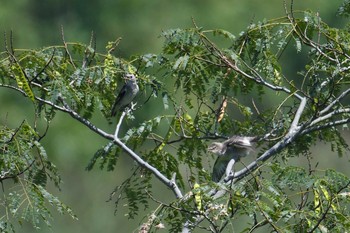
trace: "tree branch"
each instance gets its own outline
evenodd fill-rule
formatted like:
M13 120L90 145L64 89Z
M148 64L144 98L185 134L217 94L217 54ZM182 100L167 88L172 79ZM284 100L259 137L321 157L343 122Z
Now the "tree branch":
M345 97L350 93L350 88L346 90L342 93L331 103L325 108L321 111L320 112L321 116L322 115L328 112L335 104L339 103L340 100Z
M338 109L323 116L321 116L312 121L309 125L311 127L316 124L317 124L322 121L326 120L334 116L335 115L345 113L350 113L350 108L346 108L342 109Z
M63 107L46 100L39 97L35 96L35 99L43 103L51 106L60 111L65 112L71 115L75 119L82 123L82 124L86 126L94 132L107 139L113 140L114 138L115 143L119 146L137 162L141 166L147 169L153 173L159 180L172 190L177 198L182 198L182 194L175 181L171 180L167 178L157 170L157 169L146 162L123 143L115 136L118 134L121 125L122 119L125 115L124 111L119 122L114 136L105 132L97 127L88 120L82 117L76 112L70 108L68 104L65 101L61 95L57 98L63 103ZM28 95L22 90L20 88L5 84L0 84L1 87L9 88L15 90L26 96Z
M164 184L172 190L177 198L182 198L183 196L180 190L177 185L174 181L170 180L166 177L154 167L145 161L132 150L129 148L122 142L117 138L114 139L114 140L117 145L119 146L141 166L145 168L151 172Z
M263 162L270 158L273 155L277 153L290 144L301 131L303 127L298 126L299 124L300 118L305 108L307 101L306 97L301 97L301 101L299 106L296 112L292 123L287 134L277 143L264 153L257 159L248 165L244 168L237 172L232 175L225 177L224 182L227 183L241 179L254 170L258 167L259 163ZM214 190L210 191L211 197L212 195L214 200L224 195L227 192L220 190ZM187 233L191 232L190 227L190 221L186 221L182 229L182 233ZM195 225L204 220L202 216L197 216L195 221Z
M306 103L306 99L304 96L301 100L301 102L295 115L292 123L288 133L291 134L295 131L297 130L299 121L302 114L305 108Z
M114 136L114 139L117 139L118 138L118 134L123 120L126 114L126 111L123 111L121 116L120 117L118 124L117 124Z
M61 31L62 41L66 52L69 58L69 60L71 64L74 68L75 70L76 68L76 67L73 60L68 48L68 44L65 40L65 37L63 25L61 25Z
M306 99L307 98L303 97L297 111L296 112L292 123L287 134L278 142L273 146L262 154L259 158L252 162L244 168L237 172L225 178L224 181L227 182L235 178L240 179L247 175L248 173L257 168L259 163L263 162L270 158L273 155L277 153L290 144L301 131L304 127L298 126L300 118L305 108L306 104Z
M281 86L274 85L264 80L258 72L252 68L242 60L239 61L244 64L248 69L256 75L256 77L253 76L245 72L241 69L234 63L228 58L212 43L205 35L201 34L200 34L202 39L204 40L204 43L209 51L212 51L213 55L215 56L223 62L227 66L243 76L249 79L254 81L258 84L262 84L262 85L267 87L270 89L277 91L282 91L288 94L292 94L300 100L302 100L302 96L292 91L285 87Z
M347 118L343 119L331 122L326 123L322 125L317 125L313 127L306 128L301 131L300 135L303 135L308 134L312 132L317 131L324 129L333 127L350 123L350 118Z
M75 119L82 123L90 129L97 133L105 138L114 140L115 144L116 144L122 148L122 150L128 154L134 160L141 166L145 168L155 175L159 180L172 190L177 198L182 198L183 196L180 190L175 182L171 180L166 177L154 167L145 161L132 150L128 147L118 138L113 135L109 134L98 128L89 121L82 117L77 113L71 109L61 96L59 96L60 101L61 101L66 109L66 113L67 112ZM120 128L121 121L121 119L118 124ZM119 130L120 129L116 130L116 134L117 134Z
M58 105L53 103L54 102L48 101L46 100L41 98L34 95L35 100L39 101L40 102L48 105L54 107L54 108L63 112L68 112L67 109ZM29 97L28 96L26 93L26 92L19 88L14 86L0 83L0 87L4 87L7 88L12 89L19 92L25 96L25 97Z

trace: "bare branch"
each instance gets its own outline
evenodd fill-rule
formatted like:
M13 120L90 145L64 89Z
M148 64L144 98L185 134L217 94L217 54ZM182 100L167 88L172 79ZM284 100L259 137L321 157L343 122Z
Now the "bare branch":
M301 102L295 115L293 121L289 130L289 134L291 134L297 129L300 118L304 110L306 103L306 99L304 96L301 100Z
M244 168L239 171L234 173L233 175L228 176L224 179L225 183L235 178L237 180L242 178L258 167L259 163L263 162L270 158L273 155L277 153L290 144L301 131L304 127L298 126L300 118L305 107L306 103L306 99L307 98L303 97L298 109L295 114L293 121L290 127L289 131L282 139L269 149L262 154L259 158L252 162Z
M307 32L307 26L304 30L304 32L301 31L298 27L297 23L296 23L294 18L292 8L291 10L291 14L288 14L288 12L286 12L289 20L294 32L298 35L298 38L302 40L303 43L312 47L320 54L324 57L333 62L337 62L337 59L331 57L326 54L321 48L323 48L326 50L333 51L335 50L330 49L325 46L323 46L309 38L308 39ZM321 32L320 28L319 30L319 34Z
M69 107L69 106L65 101L62 96L59 96L58 98L63 104L65 110L63 111L69 113L72 117L82 123L90 129L103 137L107 139L114 139L113 135L107 133L97 127L89 121L86 119L82 117L76 112Z
M120 117L118 124L117 124L114 136L115 139L118 138L118 134L120 129L121 124L127 112L125 111L123 111L121 116Z
M129 155L141 166L145 168L151 172L164 184L172 190L177 198L182 198L183 196L180 190L177 185L174 181L170 180L166 177L154 167L145 161L132 150L129 148L122 142L117 138L114 139L114 140L117 145L119 146Z
M115 143L116 144L122 148L122 150L128 154L134 160L141 166L145 168L151 172L163 183L172 190L177 198L182 198L183 196L180 190L177 185L174 181L170 180L166 177L154 167L145 161L138 155L132 150L128 147L118 138L113 135L109 134L98 128L89 121L81 116L70 108L69 106L60 95L59 98L62 103L67 110L65 111L67 112L75 119L82 123L89 128L98 134L108 139L113 139ZM119 130L120 129L116 130L116 134L117 134ZM121 121L118 123L121 124Z
M317 126L307 128L302 130L300 134L303 135L308 134L315 131L319 131L323 129L329 128L341 125L346 125L344 124L350 123L350 118L346 118L344 119L343 119L326 123L327 124L319 125L315 125Z
M71 64L74 68L75 70L76 68L76 67L74 63L73 59L69 51L67 42L65 40L64 29L62 24L61 29L61 34L64 47L67 54L69 58Z
M63 112L68 112L66 108L60 106L51 102L51 101L46 100L36 96L34 96L35 100L39 101L40 102L48 105L54 107L54 108ZM25 96L26 97L28 97L26 93L21 89L17 87L11 85L3 84L0 83L0 87L4 87L7 88L12 89L19 92Z
M339 103L340 100L345 97L350 93L350 88L346 90L335 99L332 103L328 104L328 106L321 111L320 112L321 115L325 114L327 112L332 108L333 108L335 104Z
M342 109L338 109L323 116L321 116L312 121L309 125L311 127L316 124L317 124L322 121L326 120L334 116L335 115L345 113L350 113L350 108L346 108Z
M167 178L154 167L149 164L143 160L135 153L117 138L115 135L117 135L122 121L122 117L119 122L118 126L114 135L109 134L100 129L86 119L82 117L76 112L69 107L69 106L61 96L58 97L62 103L63 107L46 100L40 98L35 96L35 99L41 102L51 106L60 111L65 112L71 115L72 117L80 122L96 133L103 137L107 139L114 140L116 144L122 148L128 154L141 166L147 169L153 173L157 178L172 190L177 198L182 198L182 194L175 181L171 180ZM0 84L0 86L16 90L26 96L26 93L22 90L16 87L9 85L4 84Z
M289 94L292 93L290 90L284 87L274 85L267 82L253 69L247 65L247 64L242 61L248 69L249 69L257 75L256 77L252 76L240 69L237 65L232 63L227 57L223 56L221 58L225 64L226 64L231 68L240 74L249 79L254 81L259 84L261 84L273 90L277 91L281 91L285 92ZM296 94L296 95L300 100L301 98L300 96Z

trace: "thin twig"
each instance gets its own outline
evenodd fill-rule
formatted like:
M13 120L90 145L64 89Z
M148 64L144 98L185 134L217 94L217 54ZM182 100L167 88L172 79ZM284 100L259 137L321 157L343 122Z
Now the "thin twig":
M26 168L21 171L18 172L18 173L11 175L7 176L7 175L9 172L10 171L6 172L2 172L2 174L0 176L0 182L4 181L3 180L16 178L17 177L25 173L25 172L29 170L36 160L34 159Z
M35 77L30 80L29 81L28 79L29 83L31 83L36 80L37 80L37 79L39 76L40 75L45 71L52 61L55 55L56 48L54 48L52 54L50 58L46 63L44 67L35 75Z
M321 116L322 115L327 112L332 108L333 108L334 105L340 102L340 100L347 96L350 92L350 88L346 90L337 97L334 101L327 105L327 107L320 111Z
M304 97L301 102L297 111L295 114L294 118L288 133L278 142L273 146L262 154L259 158L252 162L244 168L234 174L229 176L224 179L225 182L229 182L231 180L235 178L238 180L242 178L257 168L259 163L263 162L270 158L273 155L279 152L293 141L297 135L301 133L303 128L305 127L299 126L298 125L299 121L306 104L306 98Z
M128 147L118 138L114 138L115 143L119 146L131 157L137 162L140 166L145 168L151 172L164 184L172 190L177 198L182 198L183 196L181 192L176 183L170 180L166 177L154 167L145 161L132 150Z
M53 102L46 100L36 96L34 96L35 100L53 107L57 110L59 110L63 112L68 112L67 109L58 105L53 103ZM19 88L11 85L3 84L0 83L0 87L4 87L7 88L12 89L19 92L25 96L26 97L28 97L26 93L26 92Z
M76 68L76 67L74 63L73 59L69 51L68 45L66 41L65 40L64 29L62 24L61 26L61 34L64 47L67 54L69 58L71 64L74 68L75 70Z
M114 136L115 139L118 138L118 134L123 120L125 116L127 113L126 111L123 111L120 117L118 124L117 124Z
M323 129L330 128L341 125L346 125L344 124L350 123L350 118L347 118L339 120L336 121L328 122L322 125L316 125L312 127L310 127L303 129L300 133L300 135L304 135L308 134L312 132L319 131Z
M152 173L164 184L172 190L177 198L182 198L183 196L180 189L179 188L176 183L166 177L157 169L145 161L138 155L132 150L128 147L118 138L113 135L107 133L100 129L94 125L89 121L81 116L69 107L69 106L61 96L58 97L66 109L66 113L67 112L75 119L82 123L90 129L105 138L114 140L115 143L135 161L142 167L146 168L148 170Z
M311 127L316 124L318 124L318 123L326 120L334 116L334 115L346 113L350 113L350 108L346 108L342 109L338 109L327 114L323 116L321 116L312 121L309 125L309 127Z
M208 51L211 51L213 55L222 61L228 67L245 77L256 82L257 83L267 87L270 89L277 91L282 91L289 94L292 94L299 99L302 100L302 96L292 91L285 87L281 86L274 85L268 82L261 77L262 76L242 60L240 60L240 63L244 64L255 76L253 76L245 72L241 69L239 68L235 62L233 62L227 57L216 47L214 43L209 40L202 32L199 37L203 40L204 45L207 47Z
M84 56L82 64L82 69L83 69L90 65L96 53L96 41L93 30L91 33L90 42L88 46L86 46L84 54ZM93 52L91 55L90 48L93 48ZM93 44L95 45L92 45Z

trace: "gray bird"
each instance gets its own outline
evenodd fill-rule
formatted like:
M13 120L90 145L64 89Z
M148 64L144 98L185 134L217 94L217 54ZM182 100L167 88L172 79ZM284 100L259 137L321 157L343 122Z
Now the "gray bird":
M126 77L127 81L122 88L117 96L116 100L112 107L111 116L115 116L119 110L120 111L121 111L125 109L132 101L135 97L139 91L139 87L137 83L136 77L132 74L127 74Z
M208 151L218 155L213 168L212 179L215 182L219 182L223 175L226 174L226 176L230 175L232 171L234 165L240 158L245 156L249 154L253 150L253 146L252 142L256 141L257 137L234 136L223 142L214 142L208 147Z

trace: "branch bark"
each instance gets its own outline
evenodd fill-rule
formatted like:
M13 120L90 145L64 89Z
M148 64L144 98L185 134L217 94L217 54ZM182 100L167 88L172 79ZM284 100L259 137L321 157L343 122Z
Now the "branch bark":
M237 179L242 178L250 172L258 167L258 164L265 161L275 154L276 154L292 142L293 142L296 136L301 133L302 129L306 126L299 126L299 124L300 118L305 108L307 101L308 100L304 97L303 97L297 111L296 111L295 115L288 132L283 138L268 150L264 152L261 156L251 163L244 168L237 172L232 175L225 178L225 182L227 182L235 178Z
M77 113L69 107L62 97L59 97L65 108L67 113L69 113L72 117L80 122L96 133L108 139L114 140L114 143L121 147L124 152L125 152L134 160L141 166L145 168L155 175L161 182L171 189L177 198L182 198L183 196L180 189L175 182L170 179L166 177L154 167L145 161L138 155L132 150L128 147L117 137L114 136L118 134L122 120L122 117L119 121L114 135L109 134L100 129L94 125L89 121L82 117ZM125 117L125 112L123 112L122 116Z
M338 103L340 102L340 100L347 96L350 92L350 88L346 90L342 93L332 102L325 108L321 111L320 112L321 116L322 115L326 113Z

